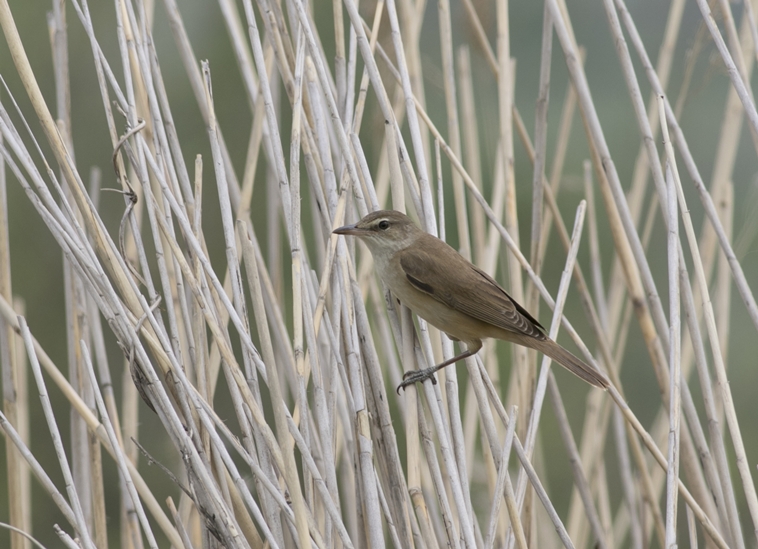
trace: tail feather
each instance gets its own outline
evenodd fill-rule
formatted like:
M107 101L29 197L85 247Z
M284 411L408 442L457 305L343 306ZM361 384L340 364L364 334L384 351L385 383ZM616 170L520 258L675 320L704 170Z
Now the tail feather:
M600 371L589 365L549 338L542 340L532 339L529 345L552 359L580 378L592 385L602 389L607 389L610 384L606 376Z

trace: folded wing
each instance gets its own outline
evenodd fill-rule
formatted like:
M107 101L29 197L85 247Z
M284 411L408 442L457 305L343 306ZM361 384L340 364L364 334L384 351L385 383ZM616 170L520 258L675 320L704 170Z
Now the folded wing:
M544 328L522 307L510 297L496 281L458 254L437 254L427 251L430 247L423 246L423 242L418 243L422 245L409 247L399 253L401 266L407 279L414 287L446 305L481 321L486 322L503 329L539 339L546 339Z

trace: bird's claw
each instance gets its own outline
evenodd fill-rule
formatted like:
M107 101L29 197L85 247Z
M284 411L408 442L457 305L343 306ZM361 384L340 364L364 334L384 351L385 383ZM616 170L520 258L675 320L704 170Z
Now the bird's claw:
M405 390L405 388L411 385L431 379L433 384L438 384L433 372L430 372L422 370L413 370L404 373L402 383L398 385L396 392L399 396L401 389Z

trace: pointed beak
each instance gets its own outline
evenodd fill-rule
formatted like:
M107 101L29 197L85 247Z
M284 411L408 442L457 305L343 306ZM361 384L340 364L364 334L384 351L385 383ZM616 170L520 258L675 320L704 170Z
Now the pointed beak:
M345 235L352 235L357 236L363 233L363 230L358 228L356 223L355 224L347 225L338 228L333 231L334 234Z

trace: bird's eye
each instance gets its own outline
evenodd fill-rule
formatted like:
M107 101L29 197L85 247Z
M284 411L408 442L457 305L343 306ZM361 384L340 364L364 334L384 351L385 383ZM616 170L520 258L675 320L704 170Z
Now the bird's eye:
M387 230L388 229L390 225L389 221L385 220L381 220L378 225L379 229L383 230Z

